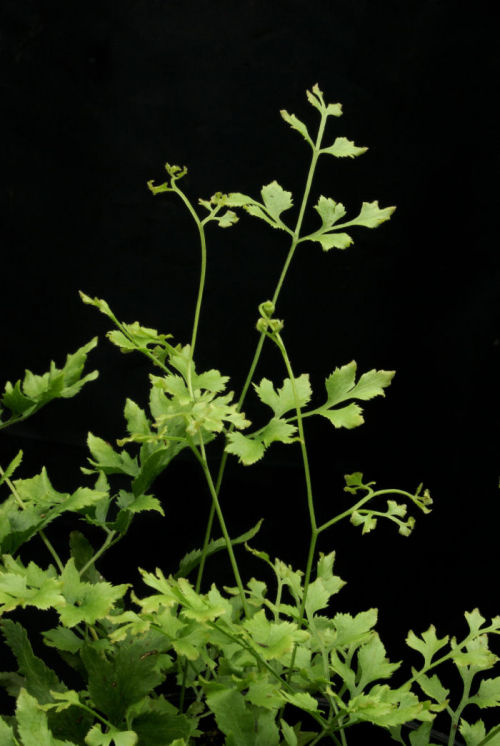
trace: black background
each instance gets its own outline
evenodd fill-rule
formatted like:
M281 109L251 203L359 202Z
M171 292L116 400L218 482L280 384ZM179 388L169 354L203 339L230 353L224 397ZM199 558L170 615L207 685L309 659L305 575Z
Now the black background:
M296 373L309 372L319 402L325 377L336 367L356 358L360 372L376 367L398 371L385 399L366 403L366 425L354 431L336 431L326 422L309 422L308 441L318 510L323 520L350 504L342 489L344 473L359 470L382 486L414 489L422 480L436 500L431 516L418 516L415 534L406 539L384 523L366 538L347 522L322 538L321 551L337 550L337 571L349 583L337 599L340 611L380 607L382 633L393 636L391 652L397 655L409 627L419 632L434 621L440 632L462 632L462 612L478 606L485 616L498 613L498 453L500 332L498 323L497 196L498 143L494 113L498 70L490 6L442 0L365 0L238 2L145 0L141 1L35 2L4 0L2 7L2 199L7 217L1 268L2 378L17 380L26 367L40 373L98 333L101 342L90 361L102 374L74 400L54 403L27 423L0 433L0 460L4 466L20 447L26 452L22 476L32 476L45 463L56 490L71 491L80 483L88 430L109 440L124 436L122 411L126 395L146 405L148 363L139 357L124 357L104 339L108 320L79 301L78 290L107 299L119 318L171 332L177 341L189 342L199 267L197 231L179 200L170 195L151 196L146 180L163 181L165 160L190 167L182 186L194 200L220 190L259 194L261 186L276 178L299 205L310 158L306 143L279 118L283 107L316 128L317 113L306 101L305 90L318 82L328 101L343 102L344 116L329 127L327 140L341 134L371 149L358 160L321 159L310 205L323 193L343 202L353 217L364 200L399 207L391 220L375 230L356 229L352 248L325 254L317 243L300 245L277 309ZM288 237L245 215L237 225L225 231L209 226L209 272L197 353L198 369L219 368L239 392L253 354L258 303L271 296L288 248ZM252 545L304 567L308 530L299 446L272 446L266 461L246 469L232 464L221 497L233 535L266 516L264 528ZM209 499L195 459L181 457L155 485L167 511L164 522L152 513L139 516L128 538L128 549L103 562L104 574L116 581L138 580L137 566L175 570L178 553L200 545ZM267 348L257 374L279 382L285 374L277 353ZM249 398L247 410L257 423L264 414ZM66 522L54 530L64 554ZM231 583L225 559L213 563Z

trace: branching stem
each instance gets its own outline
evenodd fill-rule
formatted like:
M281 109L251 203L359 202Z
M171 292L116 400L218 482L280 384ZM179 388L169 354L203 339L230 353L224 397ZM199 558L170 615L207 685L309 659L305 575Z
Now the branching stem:
M321 117L317 136L312 155L300 208L290 247L272 297L272 302L276 307L284 281L298 245L303 221L320 152L328 115L323 111ZM266 336L266 332L261 332L254 355L238 401L237 411L241 411L249 388L252 381L259 361ZM218 496L220 492L227 461L228 454L224 451L221 458L215 488ZM215 511L214 503L212 504L207 523L207 536L210 537L212 529ZM197 579L197 587L201 586L205 562L205 552L199 567ZM232 426L228 432L232 432ZM208 541L204 547L208 545Z
M206 456L205 445L201 436L199 450L193 442L189 444L201 466L207 482L212 499L213 506L218 518L220 526L226 545L227 550L235 579L239 592L244 613L248 617L248 612L244 589L233 548L221 508Z
M197 226L200 239L201 255L200 276L192 332L189 361L187 372L187 383L190 394L193 396L192 382L192 369L194 353L196 344L204 290L206 279L207 253L205 232L204 227L191 203L181 190L176 186L175 181L172 181L172 190L177 193L186 206L193 218Z

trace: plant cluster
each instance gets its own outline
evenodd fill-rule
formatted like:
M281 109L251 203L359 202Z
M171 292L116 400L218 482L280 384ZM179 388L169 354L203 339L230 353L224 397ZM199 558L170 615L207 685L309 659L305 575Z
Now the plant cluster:
M45 468L29 479L14 476L22 462L22 451L0 471L3 501L0 505L0 629L17 662L17 670L0 673L0 683L16 704L11 713L0 717L0 746L181 746L222 742L228 746L313 746L319 742L347 745L359 724L367 723L404 746L434 745L435 725L448 719L448 746L461 737L467 746L500 746L500 724L487 731L482 719L464 719L466 707L499 708L500 678L487 675L499 659L489 648L489 637L500 634L500 616L487 622L477 609L465 614L467 633L461 638L438 636L433 626L419 635L409 631L406 645L420 657L396 685L393 675L402 664L390 661L376 629L377 609L352 614L332 610L332 600L345 584L334 572L335 552L318 553L318 538L346 519L366 534L381 520L391 521L404 537L411 533L415 520L408 508L428 514L432 501L427 490L380 489L358 472L346 475L344 489L350 498L349 507L321 524L317 517L307 449L306 420L317 416L327 419L335 429L361 426L364 403L385 393L394 372L372 370L359 375L355 361L338 367L325 378L324 403L313 408L310 376L294 373L282 320L275 316L281 289L298 245L316 241L325 252L350 246L353 227L373 228L390 218L394 208L364 202L356 218L347 218L343 204L321 195L313 208L321 221L316 231L303 236L302 225L319 157L354 158L367 150L340 136L327 146L323 144L327 120L341 116L341 104L327 104L317 84L306 95L320 117L315 138L296 116L282 110L282 118L307 141L312 159L294 228L282 217L292 206L292 196L274 180L262 188L259 200L241 193L217 194L200 202L202 217L178 184L187 169L166 163L167 182L149 186L153 194L172 193L182 200L198 228L201 250L201 271L190 344L173 343L172 337L136 323L121 323L106 301L80 293L83 301L103 313L115 327L106 336L124 353L139 352L151 362L148 412L129 398L123 408L128 435L112 444L89 432L87 442L90 455L82 471L89 483L68 494L55 490ZM214 369L199 371L194 362L207 263L206 224L215 221L222 229L236 224L238 208L289 235L290 247L271 299L260 304L255 355L238 401L228 389L229 377ZM310 535L306 567L297 569L251 545L261 522L235 538L226 522L220 493L228 457L234 456L246 467L259 461L274 442L295 444L303 465ZM141 583L112 585L98 571L99 559L126 536L132 522L144 511L163 513L162 499L151 492L156 479L182 450L190 451L205 477L208 501L202 495L194 509L210 504L204 540L176 564L151 572L141 570ZM98 372L84 373L87 357L98 341L94 339L67 358L65 365L6 385L0 400L0 429L19 423L54 399L74 397ZM16 611L27 608L51 613L58 622L42 632L43 643L59 655L61 664L51 668L35 651L41 642L17 620ZM264 343L273 344L283 363L283 380L254 377ZM227 551L235 585L221 588L209 572L211 554ZM56 546L48 534L51 523L70 512L77 523L64 544ZM268 580L242 577L237 554L244 549L261 562ZM244 414L243 405L251 390L262 403L262 420L255 426ZM461 689L452 694L438 674L446 662L453 666ZM224 454L216 470L207 446L217 438L224 440ZM35 536L46 545L47 561L38 564L32 560ZM93 547L84 525L101 534L101 543Z

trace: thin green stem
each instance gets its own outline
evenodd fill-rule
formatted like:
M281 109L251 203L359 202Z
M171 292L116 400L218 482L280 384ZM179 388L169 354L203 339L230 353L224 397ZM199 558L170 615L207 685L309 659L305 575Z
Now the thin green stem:
M76 706L92 715L97 719L101 721L106 727L112 730L114 728L113 724L101 715L96 711L84 704L80 702L74 706Z
M244 589L234 552L220 504L217 493L208 464L203 438L200 435L200 451L191 441L190 445L195 455L201 466L208 485L214 507L226 545L227 550L235 579L239 592L245 617L248 613Z
M172 182L173 191L177 193L184 203L192 216L197 226L199 232L201 252L201 259L200 276L193 324L190 351L189 363L187 373L187 383L191 396L193 395L191 379L192 373L192 364L197 338L202 303L206 277L207 256L206 241L204 227L191 203L181 190Z
M276 333L270 336L281 352L291 383L297 418L297 424L305 478L308 510L311 527L311 535L304 581L304 586L298 621L299 627L302 626L305 612L307 598L318 535L318 530L313 497L309 463L302 418L300 402L296 386L295 378L289 357L280 334ZM289 682L294 667L297 648L295 644L293 651L287 679Z
M452 716L452 721L448 741L448 746L454 746L458 724L462 713L469 701L470 697L470 692L472 681L474 674L469 671L464 681L463 694L460 702Z
M212 532L213 522L215 514L215 506L212 500L207 522L204 539L201 556L200 563L198 567L197 577L195 586L196 592L200 592L201 586L208 549ZM214 489L218 495L217 485Z
M411 494L402 490L394 489L384 489L371 492L348 509L318 527L318 534L329 528L341 520L349 516L368 502L374 498L382 495L391 494L399 494L411 499L414 497ZM390 517L383 513L379 513L385 517Z
M12 425L17 424L25 420L31 416L37 411L44 405L39 405L35 410L31 409L26 413L18 416L13 416L8 419L0 424L0 430L1 430Z
M300 403L296 386L295 378L287 352L281 336L278 333L272 336L282 355L291 383L296 408L297 424L299 435L299 440L303 463L306 484L307 500L311 529L313 533L317 533L317 524L312 493L312 488L309 463L305 439Z
M117 532L107 530L107 536L104 542L100 548L93 556L78 572L81 578L89 568L94 565L97 560L103 553L115 543L119 540L119 536L115 538Z
M39 534L42 540L45 544L48 550L54 559L58 568L61 573L64 571L64 566L57 553L55 549L45 534L43 530L39 530Z

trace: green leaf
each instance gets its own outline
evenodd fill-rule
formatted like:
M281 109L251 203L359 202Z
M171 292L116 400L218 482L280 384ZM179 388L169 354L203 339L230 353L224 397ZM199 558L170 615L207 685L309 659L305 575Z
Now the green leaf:
M354 473L345 475L346 486L344 487L344 491L356 494L359 490L363 490L368 492L372 492L372 488L376 483L372 481L365 484L363 481L363 474L360 472L356 472Z
M330 228L347 213L343 204L337 202L331 198L327 198L323 196L320 196L318 202L314 207L321 217L323 230L327 230Z
M484 670L493 667L499 658L491 652L488 648L487 636L479 636L468 643L465 650L459 649L454 638L451 642L452 649L451 657L454 662L459 668L468 667L472 667L478 670Z
M80 348L74 353L67 356L65 366L59 370L52 361L49 371L40 376L26 370L23 381L19 380L13 385L9 382L6 383L4 392L0 399L0 405L12 411L11 418L4 422L0 422L0 429L21 418L24 419L35 412L55 398L70 398L76 395L86 383L95 380L98 376L98 372L94 371L81 378L88 354L97 344L97 337Z
M297 427L279 418L274 417L269 422L259 433L259 438L267 448L272 442L280 442L287 444L297 442L298 438L294 437L297 432Z
M364 423L364 419L362 415L362 409L357 403L352 403L339 409L321 409L317 413L326 418L337 428L343 427L347 429L352 429L361 425Z
M355 379L357 365L355 361L351 361L350 363L337 369L326 379L325 384L328 396L327 403L329 407L350 399L369 400L377 396L385 396L383 389L387 387L390 383L395 374L394 371L380 371L372 370L362 375L356 384Z
M231 616L232 610L230 602L222 597L214 585L207 594L200 594L196 592L192 585L186 578L180 577L176 579L166 577L158 567L155 574L150 573L140 570L144 582L158 592L154 595L140 600L140 604L146 613L156 611L162 606L167 609L178 604L182 605L184 617L202 622L212 621L222 616Z
M9 382L6 383L4 393L0 399L0 401L4 406L11 410L12 414L11 418L5 422L0 423L3 426L7 426L10 420L18 419L21 416L27 416L36 411L36 403L31 400L28 396L24 395L21 389L21 381L19 380L13 385Z
M136 458L131 458L129 454L125 451L117 453L109 443L89 432L87 440L87 444L94 460L88 459L89 463L97 469L107 474L124 474L135 477L139 471Z
M321 112L325 109L324 99L322 93L319 88L318 84L315 84L312 89L312 91L307 90L306 93L308 101L312 105Z
M497 726L493 727L487 734L482 720L477 721L475 724L471 725L462 718L460 721L459 731L465 740L466 746L481 746L489 734L495 732L495 733L487 742L488 746L500 746L500 731L496 731Z
M469 699L470 702L476 704L481 708L490 707L496 707L500 706L500 676L488 679L483 679L480 684L477 694Z
M187 739L194 733L197 720L187 715L180 714L177 708L160 696L153 699L148 696L138 702L129 706L126 715L127 724L138 734L139 743L148 746L165 746L165 744L185 744Z
M362 526L362 535L366 534L376 528L377 524L377 519L371 511L355 511L351 514L350 521L354 526Z
M428 703L421 703L415 695L404 686L398 689L392 689L387 685L376 685L370 689L369 694L362 694L357 696L349 702L349 709L357 714L359 718L379 726L390 728L405 723L415 718L431 720L433 716L428 712Z
M57 608L64 604L64 599L61 593L61 583L54 568L50 566L47 570L43 570L31 561L27 567L23 566L20 560L16 560L6 553L2 558L3 565L0 569L0 613L10 611L19 606L23 608L27 606L34 606L40 609L45 610L52 607Z
M373 629L376 625L378 613L376 609L370 609L364 612L360 612L354 617L346 613L338 613L334 616L333 621L335 632L334 642L336 647L342 647L354 645L358 645L367 641L373 635Z
M128 349L128 345L132 343L133 347L139 351L149 350L151 352L155 353L158 347L164 349L164 354L159 356L162 361L165 357L165 353L172 354L175 352L174 347L166 340L172 338L172 334L163 334L152 328L142 326L136 321L129 324L123 323L119 325L123 329L127 339L125 349ZM110 340L121 347L123 343L116 342L112 336L115 332L109 332L107 335Z
M132 483L132 490L136 496L142 495L151 485L156 478L160 475L172 460L183 448L187 447L187 441L181 442L167 441L167 446L162 443L152 444L148 444L141 449L140 464L140 468L139 472ZM207 442L208 438L204 440Z
M283 703L283 699L279 693L277 684L268 680L267 675L262 675L250 683L246 694L245 699L254 705L265 709L274 710L280 707Z
M303 572L299 570L294 571L292 567L286 564L280 560L276 558L273 568L276 575L279 581L288 586L293 597L297 604L302 599L303 595L302 580Z
M356 674L351 668L348 662L343 661L344 656L341 657L335 649L333 649L330 654L330 667L333 672L339 676L344 683L351 695L353 695L357 692L356 681Z
M229 227L237 222L239 218L233 211L227 210L222 214L218 214L218 210L230 202L230 196L217 191L209 200L199 199L198 202L208 210L210 214L203 219L202 224L205 224L210 221L216 221L221 228Z
M0 485L6 480L11 478L13 474L18 467L22 461L23 456L23 452L21 449L8 465L4 471L4 473L0 475Z
M315 241L320 243L324 251L328 251L332 248L336 248L342 250L348 248L353 242L353 241L350 235L344 232L332 233L312 234L306 238L309 240Z
M59 626L59 627L43 632L44 641L48 646L57 648L59 650L64 652L77 653L81 648L84 641L69 629Z
M190 552L182 558L177 572L176 577L180 576L185 577L200 563L202 555L202 549L197 549ZM255 526L231 541L232 546L246 542L252 539L259 531L264 519L260 519ZM206 555L207 557L219 551L226 549L226 543L223 537L215 540L211 540L208 545Z
M225 390L229 380L229 376L223 376L218 370L212 369L199 374L195 374L192 378L192 384L195 389L204 389L213 393L220 393Z
M349 222L349 225L357 225L372 228L376 227L389 219L396 209L394 206L383 208L379 207L378 201L372 202L363 202L361 210L358 216L353 220Z
M74 560L76 569L80 572L82 568L88 564L95 555L95 550L85 536L80 532L75 530L70 532L69 541L70 553ZM102 579L99 572L95 569L95 564L90 564L83 576L80 576L80 580L86 581L91 583L95 583Z
M150 434L150 423L143 409L142 409L131 399L127 398L124 410L124 414L127 424L127 429L130 434Z
M299 708L308 712L316 712L318 709L318 701L307 692L295 692L291 693L287 691L282 691L282 696L291 704Z
M110 652L104 655L96 643L88 643L82 648L81 657L88 674L88 690L96 708L105 714L112 723L117 726L122 722L128 707L144 698L163 682L165 674L160 670L158 658L169 646L169 642L165 635L152 631L134 639L127 638L120 642L115 642Z
M233 454L239 456L239 461L245 465L251 465L262 458L266 449L273 442L281 442L287 444L295 442L299 439L295 437L297 431L296 427L279 418L272 418L269 423L255 434L247 435L233 432L227 434L227 443L225 451Z
M325 104L322 92L317 83L312 87L312 91L306 91L307 97L310 103L322 113L325 112L328 116L331 115L338 117L342 115L342 106L338 103Z
M266 210L271 217L276 223L280 223L280 216L283 211L290 209L293 205L291 192L285 191L275 180L262 188L261 193Z
M207 706L214 713L218 728L225 734L227 746L256 746L255 727L255 717L250 705L246 703L242 694L233 688L228 688L224 685L214 684L205 687L208 691L206 697Z
M437 675L429 677L423 673L419 673L412 668L412 672L416 678L416 680L424 693L435 700L439 705L446 703L450 692L441 683Z
M61 575L62 588L66 604L59 611L60 618L63 625L70 628L82 622L93 625L97 620L107 616L113 608L116 602L124 596L129 585L125 584L114 586L106 582L88 583L81 581L73 557L67 563Z
M120 512L125 511L134 514L145 511L154 510L164 516L164 511L159 500L151 495L142 494L136 497L134 493L123 490L120 490L117 500L117 503L122 510Z
M240 463L247 466L255 463L261 459L265 452L265 448L263 444L260 440L239 433L233 432L227 434L227 442L224 451L237 456Z
M293 728L286 723L282 718L280 721L283 735L287 746L298 746L297 736Z
M470 630L471 634L475 635L478 634L483 625L486 620L480 613L477 608L470 612L465 612L465 617Z
M312 392L309 379L309 374L302 374L294 379L298 402L295 401L294 393L291 380L288 378L284 379L282 387L276 392L273 383L264 377L258 385L253 384L256 391L261 401L273 409L274 414L278 418L282 415L291 410L295 410L296 406L303 407L308 403L312 395Z
M12 651L17 661L19 671L25 678L24 688L41 704L54 701L50 691L63 691L67 688L60 682L56 674L38 657L34 653L26 631L21 624L10 620L4 620L1 625L3 635L7 644Z
M16 495L12 495L0 505L0 542L4 553L12 553L63 513L68 511L77 512L83 511L87 508L98 504L106 497L106 493L88 488L79 488L71 495L57 492L52 486L44 467L40 474L28 479L14 481L14 487Z
M166 356L174 352L174 348L166 341L173 335L160 334L154 329L143 327L136 321L131 324L120 323L106 301L98 298L91 298L84 293L80 291L80 295L83 302L94 306L111 320L119 329L107 333L108 340L120 348L122 352L130 352L136 350L143 353L147 352L149 357L152 355L163 365ZM164 191L159 186L156 191Z
M23 689L20 693L17 702L16 712L19 732L21 740L22 746L76 746L71 742L58 740L50 733L48 725L47 716L35 699L27 692Z
M360 675L357 683L358 691L363 691L368 684L376 680L381 679L390 678L395 670L399 669L400 663L390 663L386 656L386 651L378 635L374 634L372 638L358 650L358 666L360 671Z
M353 428L363 423L362 408L355 404L351 404L341 409L332 409L333 407L350 399L356 399L364 401L371 399L377 396L385 396L384 390L390 383L394 375L394 371L380 371L372 370L362 375L356 384L355 379L357 366L356 361L352 362L337 369L326 379L325 384L327 392L327 402L315 411L322 416L327 418L337 427Z
M280 743L279 730L276 723L276 712L260 708L257 715L257 720L255 728L257 732L257 736L255 740L256 746L278 746Z
M5 722L0 715L0 743L4 746L16 746L16 742L14 739L14 732L10 726Z
M233 392L218 396L212 391L195 388L193 397L183 380L178 376L169 376L161 377L151 376L152 384L150 403L151 411L156 420L155 425L159 431L159 437L180 439L187 434L192 437L198 437L202 428L208 434L221 432L227 422L237 428L244 428L250 424L243 413L239 412L237 404L230 404L233 397ZM216 371L208 371L204 380L214 389L220 389L228 378L223 377ZM179 370L186 379L189 362L184 353L171 357L171 365ZM205 374L200 374L199 379L203 382ZM195 385L198 376L193 375Z
M239 219L235 212L227 209L223 214L215 218L218 223L219 227L226 228L231 226L238 222Z
M423 722L418 728L409 734L409 738L411 746L434 746L431 741L432 722ZM399 726L398 730L401 731L401 726Z
M251 197L247 195L240 193L228 193L225 204L232 207L245 207L255 203L255 200Z
M329 147L321 149L321 154L329 154L339 158L348 157L353 158L365 153L368 149L367 147L359 147L355 145L353 141L351 141L344 137L337 137L332 145Z
M79 291L80 299L86 304L95 306L99 311L113 320L116 320L116 318L112 312L107 302L103 299L99 299L96 297L92 299L87 295L81 291Z
M310 145L314 148L314 144L310 136L306 125L293 114L289 114L286 110L281 110L280 113L285 122L286 122L294 129L299 132Z
M413 649L416 650L422 654L424 658L424 668L428 668L430 666L433 656L448 643L449 635L439 639L436 635L436 631L434 625L431 625L428 630L422 633L421 639L416 636L414 632L410 630L406 639L406 644Z
M266 617L265 610L261 609L249 619L245 620L243 624L244 629L248 632L253 642L257 644L259 648L259 652L267 661L275 658L280 659L286 654L292 652L295 642L302 642L309 637L308 633L298 629L296 624L291 622L277 622L269 621Z
M52 692L55 702L44 705L44 710L56 710L56 712L61 712L73 706L80 706L81 704L79 694L74 690L67 690L62 692Z
M322 608L326 608L332 595L338 593L345 583L341 578L333 574L333 567L335 556L335 551L325 555L321 552L317 565L317 576L315 580L309 584L306 600L305 608L308 616L313 616L315 612Z
M105 734L102 731L102 727L100 724L96 724L90 730L85 739L85 743L89 746L108 746L113 743L117 746L135 746L138 742L138 737L136 733L132 731L120 731L114 727L110 727Z

